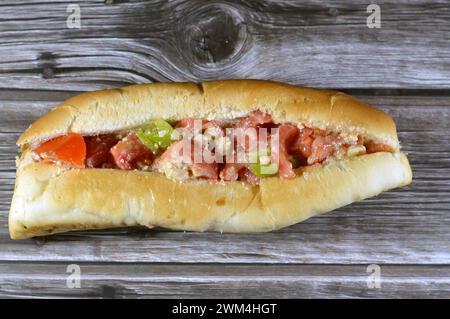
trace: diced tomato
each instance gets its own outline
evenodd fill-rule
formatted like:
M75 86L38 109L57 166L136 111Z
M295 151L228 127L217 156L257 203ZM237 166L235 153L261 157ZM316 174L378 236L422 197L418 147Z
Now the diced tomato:
M215 121L207 121L203 123L203 127L201 128L205 131L203 132L209 132L207 133L213 134L218 137L223 136L223 129L220 125L220 124Z
M184 128L189 130L193 130L194 128L194 124L195 118L186 118L182 120L176 125L176 128Z
M183 128L192 131L194 130L194 124L196 120L201 121L201 126L202 131L207 129L210 128L217 128L221 130L223 129L221 127L216 121L212 120L213 121L205 120L199 120L195 118L186 118L182 120L176 125L176 128Z
M194 163L194 146L192 142L190 148L191 154L184 154L184 152L189 152L189 146L186 146L184 139L173 144L159 157L154 162L152 167L156 169L160 169L166 162L178 163L190 170L195 177L216 180L218 179L219 171L219 165L216 163Z
M168 160L174 160L178 157L182 155L182 149L184 142L183 140L174 143L165 150L160 156L155 159L154 165L158 164L158 162ZM190 160L190 155L189 158Z
M194 177L200 177L208 179L217 180L218 178L219 171L219 167L217 163L195 163L191 165L190 170L191 170Z
M161 169L165 163L170 162L174 162L178 156L179 158L182 154L183 140L175 142L165 150L162 154L155 158L154 162L152 164L152 168L156 170L161 170Z
M326 137L325 136L327 135L326 131L318 128L314 128L312 129L313 133L313 134L315 137L320 136Z
M253 173L250 169L246 167L239 171L239 176L242 181L246 181L251 184L251 185L256 186L260 184L260 178Z
M314 132L314 130L308 127L305 127L301 129L300 132L302 134L308 136L312 135Z
M240 119L235 126L237 128L246 128L255 127L258 125L260 125L273 122L271 117L270 114L264 113L258 110L254 111L244 118Z
M289 145L296 137L298 133L298 128L292 125L281 125L279 128L279 140L278 147L272 149L272 159L277 161L280 176L284 178L292 178L296 176L291 163L288 158L289 156L287 150ZM259 178L252 171L248 169L247 164L239 163L226 163L220 175L221 179L228 181L234 181L239 178L249 180L256 185L258 183L259 185ZM259 137L254 134L248 134L246 137L245 144L237 145L237 150L240 151L250 152L258 150L262 145L258 145ZM257 114L253 116L259 120L253 122L247 118L247 123L241 126L248 126L244 129L248 129L251 121L253 126L256 122L260 122L268 120L267 115ZM267 147L270 147L271 139L271 135L267 134ZM258 147L257 149L253 149L253 147Z
M236 149L238 153L245 152L252 152L257 151L260 132L258 128L262 125L271 123L273 124L271 116L269 114L258 111L254 111L244 118L238 120L233 127L233 135L232 137L233 141L236 141ZM267 132L268 137L271 131L266 126ZM273 125L276 127L278 125Z
M308 158L307 162L311 165L311 164L320 163L322 162L334 153L339 147L345 143L341 137L334 135L329 135L325 136L316 136L311 146L311 154Z
M85 168L86 149L86 145L84 139L82 135L77 133L68 133L68 134L52 139L42 144L37 148L33 151L37 154L44 160L56 161L60 161L68 165L79 168Z
M193 133L197 136L192 136L188 135L189 138L194 137L194 138L201 134L207 134L214 137L219 138L223 136L224 131L222 127L215 121L203 120L198 120L194 118L186 118L179 122L175 129L178 129L182 136L187 133ZM197 121L201 122L201 127L195 127L196 120ZM196 133L193 129L197 129ZM208 145L203 145L204 148Z
M299 133L299 129L296 127L292 125L286 124L279 126L279 131L280 145L286 146L286 147L297 137Z
M311 149L313 141L314 140L312 136L313 132L313 130L309 128L305 128L300 130L299 131L298 137L289 147L289 153L300 157L307 158L311 155Z
M366 143L365 142L366 151L368 154L378 152L391 152L392 150L390 146L385 144L378 144L371 141L370 141Z
M357 144L358 145L363 145L364 143L364 137L360 135L358 135Z
M233 130L233 137L232 137L235 141L236 149L239 154L242 152L252 152L257 151L258 147L259 136L259 132L257 128L237 128Z
M308 164L312 164L319 163L326 159L329 156L333 154L334 150L334 148L332 144L327 142L326 138L322 136L317 136L314 140L311 146L311 154L308 158Z
M92 168L111 167L115 166L113 157L110 151L111 148L118 143L119 139L113 135L101 135L97 136L93 136L85 137L86 146L87 150L86 161L86 166Z
M288 148L290 143L298 136L298 128L292 125L281 125L279 128L279 144L278 163L279 175L283 178L289 179L296 177L296 174L292 167L292 163L289 160Z
M110 151L114 159L115 164L121 169L134 169L142 165L150 165L152 161L153 157L152 153L138 138L135 133L130 133L130 134L117 143Z
M155 166L159 162L169 161L182 163L185 164L192 164L194 157L194 147L192 141L181 140L174 143L165 150L155 161ZM184 144L189 143L188 146Z
M279 175L283 178L287 179L291 179L296 177L296 173L293 169L292 164L289 160L289 156L288 156L287 152L283 151L279 153Z
M236 163L226 163L223 169L220 174L221 179L227 181L236 181L239 177L239 171L245 167L245 165L244 164Z

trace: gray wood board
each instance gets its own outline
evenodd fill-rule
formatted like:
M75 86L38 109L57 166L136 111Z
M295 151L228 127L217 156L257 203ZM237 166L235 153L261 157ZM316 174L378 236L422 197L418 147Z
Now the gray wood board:
M380 265L380 288L369 285L373 282L366 265L251 265L164 265L142 264L80 264L80 288L69 288L66 281L73 282L68 271L68 264L54 263L50 264L44 263L23 264L11 263L0 263L1 277L3 281L0 290L0 297L47 297L118 298L134 298L138 297L155 298L199 298L207 296L211 298L307 298L318 297L327 298L331 297L350 298L415 298L419 297L434 298L450 298L450 268L442 266L414 266Z
M90 90L128 83L155 81L181 81L223 78L262 78L320 87L353 88L421 88L448 89L450 85L450 10L448 1L379 1L381 12L381 28L369 29L366 24L368 1L123 1L110 5L105 1L79 1L81 12L81 29L67 29L67 5L77 1L1 1L0 6L0 88Z
M7 297L292 297L449 297L450 241L450 121L450 1L377 1L381 8L381 29L369 29L366 25L368 1L161 1L82 1L2 0L0 8L0 297ZM414 179L411 185L274 232L265 234L236 234L188 233L139 228L70 233L22 241L10 241L7 229L7 216L15 178L14 159L18 151L14 144L17 138L29 124L66 98L82 91L113 87L130 83L160 81L197 81L220 78L253 78L270 79L303 85L341 89L383 109L393 116L398 126L400 140L412 164ZM82 288L68 290L66 267L72 263L80 264L82 271ZM366 267L373 263L380 264L382 273L382 289L368 289ZM67 29L67 4L80 3L82 29Z

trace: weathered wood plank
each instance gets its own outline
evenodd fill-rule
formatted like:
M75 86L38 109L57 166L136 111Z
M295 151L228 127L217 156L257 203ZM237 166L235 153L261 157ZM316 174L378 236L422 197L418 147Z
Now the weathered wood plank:
M224 298L257 297L419 297L450 298L450 135L450 57L447 53L450 46L450 13L448 1L381 1L382 29L369 29L365 26L367 1L217 1L143 1L3 0L0 6L0 297L205 297ZM138 82L218 79L216 78L265 78L312 86L342 88L389 112L397 122L403 149L408 152L415 178L412 185L341 209L276 232L265 234L226 234L174 232L160 229L148 230L141 228L70 233L23 241L10 241L7 231L7 213L14 183L15 140L28 125L61 101L79 91L90 90ZM68 289L66 267L73 262L81 263L83 286L79 289ZM370 263L380 263L382 283L381 289L368 289L366 267ZM82 29L66 28L67 4L81 5Z
M70 273L66 273L68 263L45 264L37 263L24 264L14 263L0 263L0 297L30 297L34 298L49 297L67 298L71 297L94 298L134 298L138 297L155 298L199 298L207 296L211 298L325 298L359 298L363 297L378 298L450 298L450 266L414 266L380 265L380 288L369 288L367 284L368 278L367 265L346 266L342 265L257 265L250 267L243 265L166 265L118 264L110 265L80 264L81 275L80 288L67 288L67 280Z
M163 232L156 230L138 230L126 229L118 231L71 233L45 238L21 241L11 241L4 233L0 235L0 240L2 247L1 260L14 261L52 261L81 262L85 261L134 262L231 263L293 263L348 264L371 263L420 264L450 264L450 256L448 245L450 239L448 235L449 221L444 219L439 226L436 222L429 224L421 218L419 222L412 219L402 224L388 224L395 218L381 217L386 223L381 225L380 220L373 225L369 224L372 220L359 218L353 219L344 215L333 220L317 218L295 226L295 230L262 234L237 234ZM422 222L421 226L413 224Z
M381 29L370 29L366 26L367 12L367 1L252 1L123 1L110 5L103 1L69 1L81 5L81 29L70 29L66 27L68 1L3 1L0 5L0 88L15 88L88 90L126 83L172 80L177 81L225 78L262 78L322 87L353 88L450 88L450 57L446 53L450 44L450 12L447 1L383 1L379 3L381 7Z

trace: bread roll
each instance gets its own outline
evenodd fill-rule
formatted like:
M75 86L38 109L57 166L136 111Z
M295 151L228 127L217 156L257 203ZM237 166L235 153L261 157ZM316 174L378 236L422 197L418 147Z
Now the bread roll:
M201 84L185 83L161 83L133 85L125 88L85 93L68 99L31 125L17 142L22 153L17 162L17 178L9 216L9 227L11 238L20 239L72 230L91 229L142 225L150 227L157 226L178 230L234 232L257 232L270 231L294 224L318 214L329 211L393 188L409 184L413 176L406 156L401 153L394 121L384 112L339 92L298 87L274 82L253 80L209 81ZM262 178L259 187L243 182L214 182L203 180L174 181L157 172L111 169L72 169L55 164L32 161L31 150L44 141L71 132L89 135L127 130L147 123L153 119L181 120L187 117L215 120L225 120L244 116L256 109L271 114L275 123L289 123L330 130L343 135L361 135L376 142L389 145L393 151L355 156L302 168L296 178L289 180L273 177Z

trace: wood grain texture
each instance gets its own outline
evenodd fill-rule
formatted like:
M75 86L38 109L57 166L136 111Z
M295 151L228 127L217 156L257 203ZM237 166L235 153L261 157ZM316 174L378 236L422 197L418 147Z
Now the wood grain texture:
M262 0L252 1L163 0L144 1L2 0L0 4L0 297L184 297L238 298L243 297L383 297L402 298L419 297L450 298L450 58L450 1L380 1L382 26L379 30L366 27L368 1L287 1ZM7 216L15 180L14 159L18 152L14 143L28 125L63 100L82 91L121 86L129 83L161 81L197 81L224 78L256 78L277 80L302 85L342 89L388 112L396 120L403 149L408 153L414 174L411 185L268 234L235 234L189 233L140 228L70 233L22 241L10 241L7 229ZM66 266L78 262L82 269L82 288L68 290ZM382 271L382 289L368 289L366 267L372 263L380 264ZM67 5L75 3L81 6L81 30L66 27Z
M380 265L380 288L368 288L367 282L368 278L367 265L355 265L349 266L327 265L257 265L250 267L243 265L159 265L137 264L106 264L100 265L80 264L81 276L80 288L67 288L68 275L67 268L68 264L61 263L43 264L34 264L0 263L1 280L0 297L38 297L127 298L199 298L207 296L211 298L310 298L315 297L332 298L450 298L450 266L406 266Z
M433 88L448 89L450 85L450 57L447 53L450 46L450 13L448 1L380 1L382 25L380 29L369 29L366 25L368 1L195 1L112 1L111 6L104 1L79 1L81 12L81 29L67 29L67 5L77 1L3 1L0 5L0 88L90 90L128 83L156 81L194 81L222 78L264 78L312 86L344 88Z

